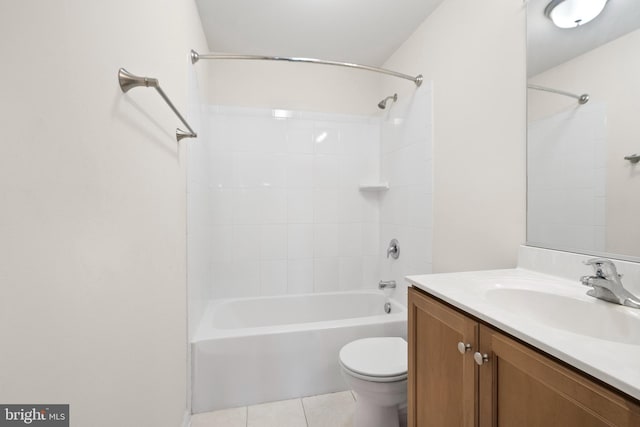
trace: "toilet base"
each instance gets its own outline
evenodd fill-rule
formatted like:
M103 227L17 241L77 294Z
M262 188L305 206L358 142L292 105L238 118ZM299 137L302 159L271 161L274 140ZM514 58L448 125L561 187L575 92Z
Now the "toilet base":
M358 399L355 406L354 421L354 427L399 427L399 418L398 405L388 406L382 406L370 403L365 399Z

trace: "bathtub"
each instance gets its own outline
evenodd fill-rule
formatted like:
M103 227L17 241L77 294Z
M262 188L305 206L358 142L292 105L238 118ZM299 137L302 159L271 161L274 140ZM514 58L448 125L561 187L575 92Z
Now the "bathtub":
M343 292L216 300L209 303L192 343L192 409L194 413L333 392L349 389L342 378L337 358L340 348L347 343L360 338L378 336L406 336L407 313L405 307L392 301L390 314L384 312L385 297L380 291L353 291Z

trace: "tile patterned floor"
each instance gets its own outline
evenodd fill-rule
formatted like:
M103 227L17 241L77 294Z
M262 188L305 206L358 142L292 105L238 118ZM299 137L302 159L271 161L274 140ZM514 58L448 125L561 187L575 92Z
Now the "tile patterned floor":
M355 405L354 395L349 391L341 392L289 400L223 410L193 415L191 422L191 427L352 427L353 412Z

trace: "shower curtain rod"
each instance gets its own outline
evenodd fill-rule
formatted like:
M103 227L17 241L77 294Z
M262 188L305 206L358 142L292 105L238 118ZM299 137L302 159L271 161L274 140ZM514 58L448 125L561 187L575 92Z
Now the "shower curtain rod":
M578 99L579 104L586 104L589 100L589 95L587 94L578 95L568 92L556 89L546 87L533 84L529 84L526 86L530 89L549 92L558 94Z
M230 59L253 60L261 60L282 61L308 63L338 66L352 68L376 72L404 79L412 81L419 87L422 83L423 79L423 75L413 76L382 68L352 63L341 62L310 58L255 55L231 54L214 53L208 54L200 54L194 50L191 50L191 60L193 65L201 59Z

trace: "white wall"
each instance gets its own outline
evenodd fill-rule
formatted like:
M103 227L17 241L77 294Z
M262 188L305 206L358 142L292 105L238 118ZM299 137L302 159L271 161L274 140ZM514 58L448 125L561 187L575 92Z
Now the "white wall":
M433 272L441 272L510 267L516 266L518 244L525 242L525 134L526 130L525 65L525 10L523 2L518 0L447 0L440 5L386 63L385 67L411 74L423 74L426 80L433 80L434 129L433 150L434 179ZM416 89L401 82L390 82L380 94L398 92L400 97L408 96Z
M638 110L640 111L640 94L638 88L638 77L640 73L640 59L637 54L640 44L640 30L637 30L534 77L529 82L580 94L587 92L591 100L584 107L598 103L606 105L606 150L595 153L606 158L606 252L640 257L640 227L635 226L640 208L640 198L636 197L640 189L640 164L633 165L623 157L640 151ZM580 108L574 99L542 92L529 90L529 120L535 120L558 113L575 111Z
M378 225L378 203L376 195L358 191L359 183L377 181L379 174L380 129L378 119L364 116L215 106L206 113L206 130L208 137L190 149L189 190L189 276L191 286L201 289L205 298L257 296L336 291L373 287L377 283Z
M380 100L378 94L381 82L394 78L371 72L325 65L267 61L200 60L197 66L206 62L209 66L210 85L205 101L211 105L220 105L293 110L369 115L378 112L377 104Z
M187 357L186 292L186 195L184 143L179 149L173 136L178 120L153 89L138 88L124 95L117 84L118 67L127 67L131 72L159 78L162 86L183 113L186 107L189 47L206 48L195 5L190 1L118 1L34 1L0 3L0 40L2 95L0 99L0 120L6 135L0 160L0 237L0 336L3 344L0 354L0 401L4 403L69 403L73 426L180 426L185 411Z

